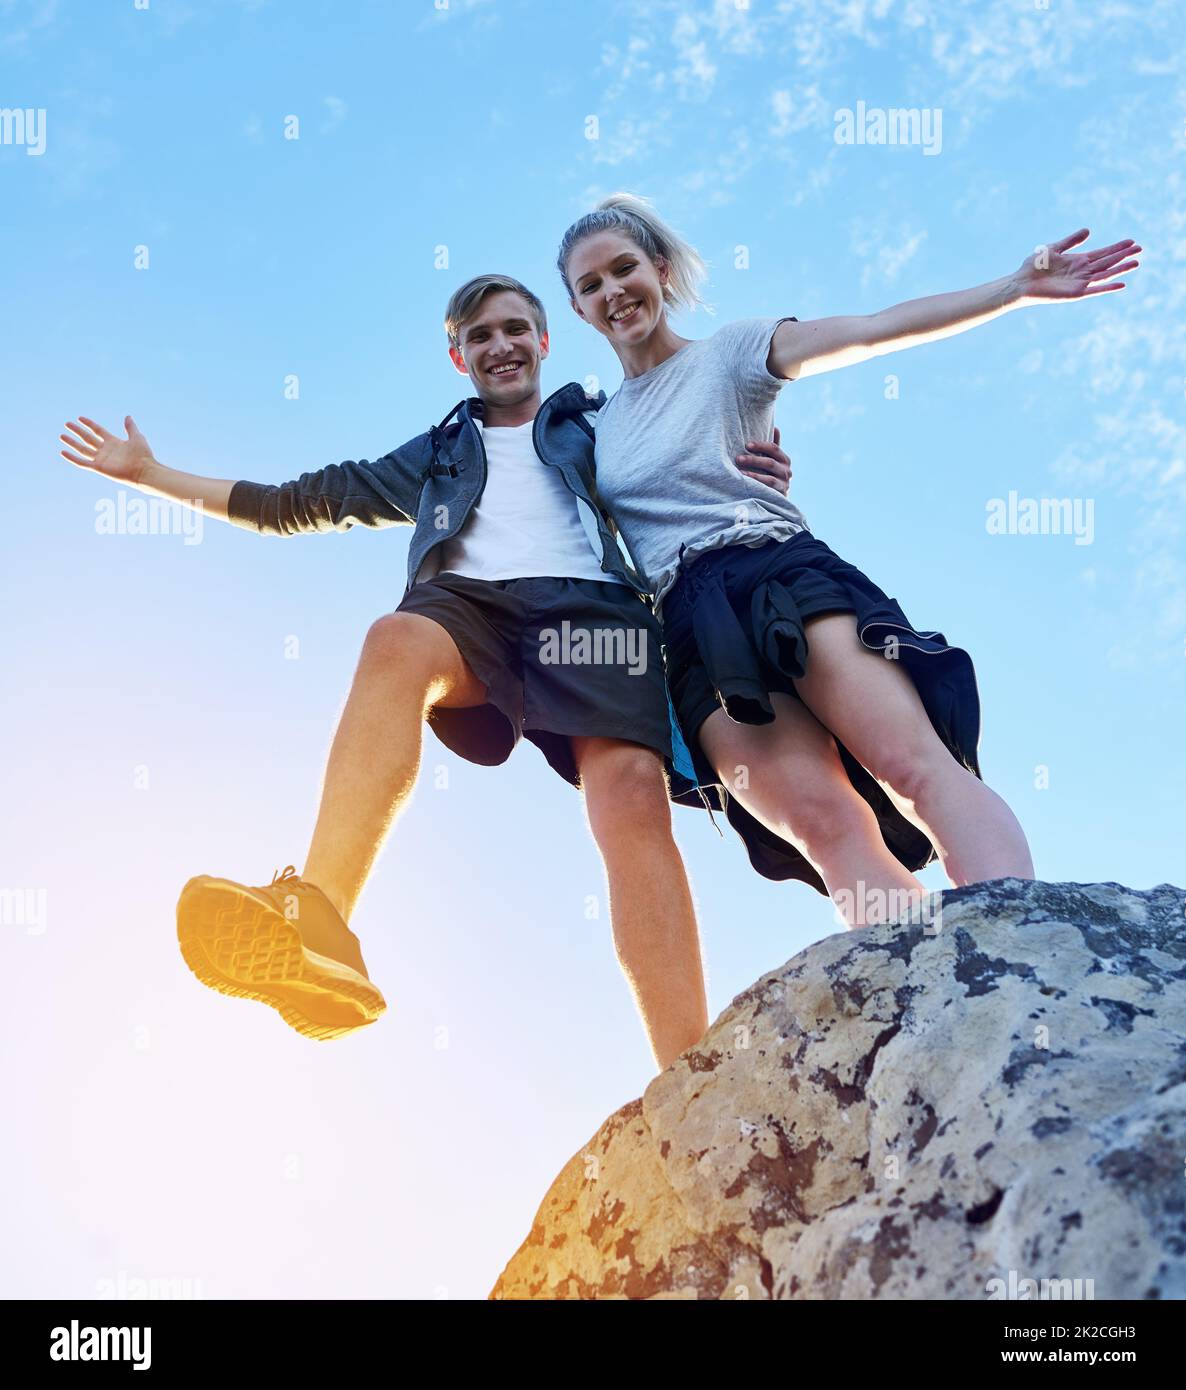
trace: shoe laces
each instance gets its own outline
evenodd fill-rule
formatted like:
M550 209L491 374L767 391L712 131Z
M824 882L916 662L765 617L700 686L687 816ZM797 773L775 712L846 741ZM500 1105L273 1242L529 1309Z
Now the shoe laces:
M296 873L295 866L289 865L282 870L274 872L270 887L287 885L307 891L312 891L329 902L323 890L306 880Z

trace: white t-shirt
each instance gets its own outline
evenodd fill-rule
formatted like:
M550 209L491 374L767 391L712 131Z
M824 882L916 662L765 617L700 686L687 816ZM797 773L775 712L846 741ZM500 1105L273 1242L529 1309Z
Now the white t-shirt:
M489 581L549 576L622 583L602 569L579 517L576 496L569 490L559 470L544 463L534 449L531 421L515 427L487 427L475 420L482 435L488 463L486 487L458 535L441 544L439 575L446 572Z

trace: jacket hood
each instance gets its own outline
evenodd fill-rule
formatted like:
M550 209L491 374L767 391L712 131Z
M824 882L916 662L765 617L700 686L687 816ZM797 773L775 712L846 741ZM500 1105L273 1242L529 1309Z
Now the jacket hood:
M540 413L547 407L552 415L567 416L578 414L605 403L605 392L600 390L596 396L590 396L579 382L569 382L541 402ZM477 420L484 420L484 402L478 395L460 400L436 428L451 433L459 429L466 418Z

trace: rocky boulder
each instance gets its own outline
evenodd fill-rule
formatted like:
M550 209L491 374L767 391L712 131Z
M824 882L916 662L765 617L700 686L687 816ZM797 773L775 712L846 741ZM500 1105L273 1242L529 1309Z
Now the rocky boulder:
M607 1121L559 1174L540 1206L530 1233L498 1279L493 1298L750 1298L793 1299L1186 1298L1186 893L1167 884L1143 893L1112 884L1055 884L1007 879L933 895L933 920L838 933L815 944L738 996L698 1044Z

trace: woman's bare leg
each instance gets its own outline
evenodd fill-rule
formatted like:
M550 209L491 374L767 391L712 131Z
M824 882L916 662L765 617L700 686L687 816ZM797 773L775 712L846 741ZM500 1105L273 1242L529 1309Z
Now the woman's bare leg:
M805 676L794 683L803 701L885 788L908 818L931 838L953 883L959 885L1008 876L1031 879L1035 874L1027 840L1016 818L1002 798L956 761L933 728L914 683L899 662L864 646L857 635L855 617L850 613L833 613L809 620L806 628L809 649Z
M874 811L850 783L832 736L799 700L781 693L773 693L776 720L763 726L735 722L720 708L704 721L699 733L701 747L725 785L753 817L800 850L818 872L850 927L870 925L916 908L926 895L921 884L886 847Z
M380 618L370 627L328 759L317 822L301 877L319 887L348 922L392 823L410 795L418 774L423 723L430 706L468 707L485 703L488 694L462 657L448 631L424 615L396 612Z

